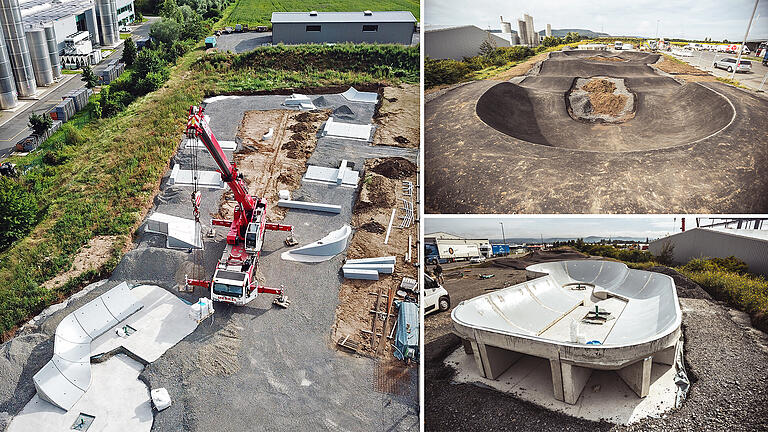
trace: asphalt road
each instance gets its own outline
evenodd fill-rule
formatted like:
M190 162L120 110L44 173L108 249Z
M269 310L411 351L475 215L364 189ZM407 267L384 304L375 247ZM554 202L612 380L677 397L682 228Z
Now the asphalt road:
M714 61L727 57L736 57L736 54L730 54L702 51L690 51L692 57L675 57L694 66L707 71L718 77L730 78L731 73L721 69L713 68ZM740 72L736 74L735 79L743 85L752 89L757 90L768 73L768 67L762 65L761 61L750 60L752 67L751 72L744 73ZM768 81L763 88L764 92L768 87Z
M62 80L51 90L47 88L41 88L42 91L50 91L39 100L35 101L21 101L25 102L32 102L21 108L17 112L13 113L11 119L0 126L0 160L9 156L15 145L19 140L27 136L30 132L27 122L30 115L45 113L61 101L63 95L84 85L80 74L74 75L64 74ZM110 60L122 57L123 46L121 43L110 56L94 67L94 71L97 73L106 68ZM134 26L132 33L135 37L148 37L150 24L159 18L153 17L146 22L138 26ZM0 113L0 122L6 121L7 115L5 111Z

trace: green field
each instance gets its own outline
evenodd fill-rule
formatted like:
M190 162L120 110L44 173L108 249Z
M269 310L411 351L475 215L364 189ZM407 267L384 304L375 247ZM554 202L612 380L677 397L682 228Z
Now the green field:
M225 16L220 23L227 25L241 24L256 25L270 25L271 13L284 11L293 12L298 12L314 10L319 11L361 11L365 10L380 11L404 10L412 12L418 21L420 9L418 0L379 0L375 1L365 0L336 0L332 1L278 0L267 1L259 0L237 0L234 4L225 10Z

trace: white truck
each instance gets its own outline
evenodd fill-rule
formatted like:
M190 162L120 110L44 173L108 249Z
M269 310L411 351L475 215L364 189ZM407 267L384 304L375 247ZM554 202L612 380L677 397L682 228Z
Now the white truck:
M617 50L622 50L623 48L623 42L619 41L615 41L614 44L614 49Z
M473 257L481 256L479 248L476 244L455 244L457 243L442 244L438 242L437 246L440 259L457 260L468 260Z

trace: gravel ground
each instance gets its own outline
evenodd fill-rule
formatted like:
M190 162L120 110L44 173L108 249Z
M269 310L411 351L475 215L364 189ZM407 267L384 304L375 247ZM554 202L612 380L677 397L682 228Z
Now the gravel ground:
M145 369L140 378L151 388L166 387L175 403L162 413L156 413L152 431L192 431L203 430L234 431L257 430L274 431L300 427L305 430L418 430L418 373L411 374L411 384L403 396L374 391L374 360L342 354L332 347L330 332L338 300L343 254L327 262L314 264L281 261L284 234L268 233L259 269L267 286L285 285L292 304L288 310L271 307L272 296L264 295L245 307L237 308L217 303L215 316ZM191 302L208 294L199 289L193 293L178 293L177 288L186 275L208 277L223 249L224 229L217 227L215 239L205 238L205 250L192 252L166 249L164 236L143 233L143 225L136 234L136 248L125 255L107 283L86 293L0 347L0 428L34 396L33 374L51 358L53 342L51 338L59 321L78 307L122 281L153 283ZM294 225L296 236L301 243L312 242L350 221L357 190L312 183L302 185L293 195L309 200L340 204L343 211L338 215L321 214L290 209L283 222ZM245 110L279 108L286 96L250 96L220 99L207 104L213 130L219 140L233 140ZM394 155L416 161L417 149L381 147L335 139L319 138L318 146L308 163L336 167L343 157L362 167L366 158ZM156 198L154 210L191 219L190 188L167 187L170 166ZM323 95L327 109L348 105L356 121L369 124L374 110L369 106L351 103L337 95ZM223 190L204 189L201 212L205 232L211 216L216 213ZM179 163L183 169L191 168L192 152L180 151L169 166ZM200 169L215 169L213 161L205 151L198 151ZM203 274L195 275L195 259L205 264Z
M753 431L768 430L768 336L750 326L748 316L710 298L699 286L670 269L654 268L652 270L671 275L676 281L682 309L687 369L692 383L688 398L682 407L659 419L647 419L628 427L587 421L547 410L492 389L470 384L452 384L454 370L443 363L444 358L460 346L460 339L451 333L452 326L449 312L433 314L425 318L425 429L429 431L455 430L514 431L644 431L648 430L701 431ZM446 280L445 288L450 292L452 305L486 292L488 288L498 288L501 278L507 285L525 281L525 270L516 269L532 261L529 256L516 266L511 258L504 261L504 265L473 269L463 278ZM496 273L494 279L476 280L477 274ZM482 406L482 414L466 408ZM534 259L549 259L545 256Z

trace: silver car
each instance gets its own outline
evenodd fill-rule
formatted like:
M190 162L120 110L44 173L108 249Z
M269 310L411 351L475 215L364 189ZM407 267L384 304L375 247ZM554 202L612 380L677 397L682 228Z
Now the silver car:
M726 57L715 61L713 66L716 68L724 69L732 73L734 69L738 72L751 72L751 61L742 59L738 62L736 58L730 57Z

